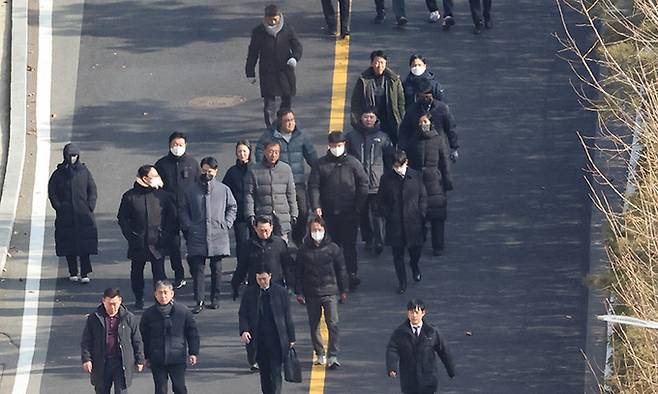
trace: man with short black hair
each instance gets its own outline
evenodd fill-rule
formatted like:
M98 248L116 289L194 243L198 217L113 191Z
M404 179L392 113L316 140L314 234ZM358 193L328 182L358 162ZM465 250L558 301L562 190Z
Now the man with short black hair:
M400 76L387 67L387 56L382 50L376 50L370 53L371 64L358 78L353 90L351 98L351 125L355 127L359 124L360 116L367 108L374 107L382 129L389 137L393 144L397 144L398 128L405 113L405 99L403 86Z
M271 283L272 276L271 271L267 265L262 265L256 270L256 281L259 286L249 286L244 293L239 310L239 331L242 342L253 347L260 370L261 389L263 394L280 394L282 381L281 372L284 356L288 349L294 346L295 340L295 331L290 309L290 305L287 291L277 284Z
M296 225L299 212L297 203L294 176L290 166L286 163L280 160L281 146L277 140L269 140L263 144L263 159L253 164L245 176L245 216L252 227L255 223L256 216L265 215L271 217L274 225L274 234L281 236L287 242L290 231Z
M256 147L255 162L262 162L265 144L270 141L277 141L281 147L280 160L291 167L295 184L295 191L299 214L296 225L292 227L291 232L292 238L297 246L301 245L303 239L306 234L306 223L308 211L305 162L310 168L315 165L318 158L316 150L308 137L297 125L294 112L288 108L278 111L276 125L263 133Z
M165 280L156 282L154 294L156 303L144 311L140 324L140 329L144 343L146 364L151 370L155 386L155 394L168 394L168 382L171 378L173 394L187 394L187 389L185 383L185 376L187 364L192 366L197 364L200 346L200 337L194 317L184 305L174 301L174 290L172 284Z
M342 248L346 265L350 278L350 290L354 291L360 283L357 273L358 269L357 262L356 242L359 216L368 195L368 178L360 162L354 157L347 154L346 149L346 138L342 131L329 132L327 154L319 159L317 164L311 171L308 182L311 201L311 207L315 214L322 217L327 222L327 229L333 241Z
M180 223L187 245L188 261L193 280L195 305L192 312L199 313L205 308L205 261L209 258L211 275L210 309L219 309L220 286L222 274L221 259L230 255L230 243L229 232L237 215L237 203L229 187L218 180L218 161L213 157L209 156L201 160L201 174L197 183L185 191L180 211Z
M432 394L436 392L438 387L438 378L436 372L437 354L443 363L449 376L453 378L455 374L455 366L451 355L448 350L444 341L438 330L425 321L426 309L424 302L419 299L411 299L407 305L407 318L393 333L388 344L386 354L386 364L388 376L393 378L400 377L401 390L403 394Z
M143 309L144 281L144 269L146 262L150 262L153 276L153 283L166 278L164 266L164 256L169 252L176 226L176 210L172 195L161 189L163 183L154 165L143 165L138 169L133 188L123 194L117 216L121 231L128 244L127 256L131 261L131 285L135 298L135 309L139 310Z
M173 195L177 209L180 209L181 204L184 191L189 187L195 183L198 178L199 172L199 164L187 151L187 136L184 132L175 131L169 135L169 153L158 160L155 164L155 166L162 179L164 184L163 189ZM170 259L170 263L175 275L174 288L180 288L186 284L182 261L180 232L180 228L177 222L171 242L171 248L169 252Z
M122 305L122 298L118 288L108 288L103 292L102 303L96 308L95 312L88 315L82 337L81 346L82 365L85 372L89 373L91 381L97 394L109 394L113 385L115 394L128 393L127 389L131 386L133 370L142 371L145 363L143 343L135 316Z

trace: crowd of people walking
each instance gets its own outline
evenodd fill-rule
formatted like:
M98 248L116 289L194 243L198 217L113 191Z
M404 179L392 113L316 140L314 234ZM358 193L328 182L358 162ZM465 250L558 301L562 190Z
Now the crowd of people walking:
M175 393L186 393L185 368L198 362L200 336L193 314L220 307L223 259L234 252L238 263L230 281L233 301L241 297L238 324L240 337L245 346L250 370L260 372L262 393L281 393L281 369L287 349L296 343L295 329L290 312L290 294L306 308L315 364L339 368L339 308L360 285L357 245L359 233L367 251L377 257L390 245L398 284L396 292L404 295L408 286L405 254L409 254L412 281L421 282L421 252L428 232L434 257L444 254L448 191L453 189L452 165L459 159L458 135L445 92L424 56L414 53L409 59L409 72L405 79L389 68L387 54L382 50L371 51L370 66L356 77L350 100L350 132L333 131L328 134L325 153L320 156L308 135L297 126L292 104L296 91L295 69L301 61L303 46L295 30L275 4L266 6L262 23L252 30L244 74L255 83L257 63L266 129L254 145L248 140L235 141L235 165L227 169L221 181L218 158L207 156L198 161L188 153L188 135L177 130L168 137L169 152L152 164L138 167L133 186L122 195L116 219L127 244L134 312L143 310L145 299L144 267L151 264L154 303L143 312L140 323L124 304L120 289L109 288L103 293L101 305L87 318L82 341L82 363L98 393L123 392L130 386L133 369L151 368L156 393L166 393L170 379ZM98 236L94 215L97 191L92 175L82 161L79 147L72 143L65 145L62 160L49 181L49 198L56 213L55 226L56 254L67 258L70 282L90 283L91 255L98 254ZM435 372L424 363L435 364L438 355L452 378L455 367L442 335L422 319L427 311L422 300L409 301L407 319L392 335L386 354L387 374L401 379L402 393L434 393L437 386ZM340 22L340 37L349 36L349 1L339 1L341 13L339 22L331 2L322 0L328 31L335 36ZM478 0L470 1L476 30L491 26L491 1L484 0L483 13ZM195 302L191 309L174 300L174 292L187 285L183 260L188 262ZM406 23L403 0L392 1L398 24ZM451 0L444 0L444 27L454 24ZM319 327L322 314L329 333L328 347L323 345ZM433 22L439 20L436 1L426 1ZM385 20L384 1L376 0L377 22ZM210 294L206 298L205 273L206 260L210 267ZM174 281L167 280L164 257L169 256Z

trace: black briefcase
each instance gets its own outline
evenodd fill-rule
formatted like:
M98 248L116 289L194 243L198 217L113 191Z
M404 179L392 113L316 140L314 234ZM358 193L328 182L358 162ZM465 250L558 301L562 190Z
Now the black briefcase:
M284 358L284 377L287 382L300 383L302 382L302 376L301 365L294 347L290 347Z

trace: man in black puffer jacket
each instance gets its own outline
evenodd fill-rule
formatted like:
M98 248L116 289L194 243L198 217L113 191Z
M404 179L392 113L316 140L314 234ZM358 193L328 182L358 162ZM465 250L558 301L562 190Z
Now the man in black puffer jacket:
M173 132L169 137L169 153L158 160L155 164L155 166L162 179L164 184L163 189L173 195L177 209L180 209L183 196L185 189L194 184L199 175L199 165L196 159L195 159L186 152L187 142L187 136L181 132ZM172 235L174 236L171 241L171 250L169 251L170 263L175 275L174 287L179 288L185 285L184 274L184 270L182 262L181 250L180 229L177 227Z
M167 394L168 379L171 379L174 394L187 394L187 389L185 385L185 375L187 363L194 366L197 362L200 346L200 338L196 323L192 313L184 305L173 300L174 291L170 281L158 281L155 286L155 295L156 303L145 311L140 322L140 329L144 345L145 358L152 371L156 394Z
M292 110L284 109L277 112L277 123L272 129L264 132L257 144L255 152L255 162L262 162L265 144L270 141L278 141L281 148L279 160L289 165L292 171L295 184L296 197L299 214L296 225L292 229L292 238L297 246L301 245L303 239L306 234L308 211L306 180L305 173L306 167L305 163L310 167L314 166L318 159L316 150L307 135L296 125L295 116Z
M309 192L311 199L311 207L315 214L322 217L326 221L328 231L332 238L343 250L345 260L350 277L350 289L353 290L359 285L360 281L357 276L357 262L356 245L358 218L368 196L368 178L360 162L346 153L346 138L342 132L338 131L330 133L328 138L329 150L326 155L318 160L318 164L312 169L309 178Z
M295 290L299 304L306 304L311 331L311 337L316 357L315 364L323 364L328 363L328 367L335 367L340 365L337 358L339 333L338 326L338 315L336 294L340 293L340 303L346 302L348 281L343 256L338 245L332 242L325 230L325 221L320 217L314 217L309 224L310 237L306 238L298 253L296 267ZM320 318L323 310L329 335L328 352L325 351L319 329Z
M390 160L393 150L393 145L387 134L380 130L375 107L367 108L361 116L360 122L353 131L347 134L347 152L361 162L368 177L368 197L360 215L360 224L361 236L366 244L366 250L374 249L374 254L378 255L383 251L384 230L384 224L379 212L377 195L381 178L385 169L391 166Z

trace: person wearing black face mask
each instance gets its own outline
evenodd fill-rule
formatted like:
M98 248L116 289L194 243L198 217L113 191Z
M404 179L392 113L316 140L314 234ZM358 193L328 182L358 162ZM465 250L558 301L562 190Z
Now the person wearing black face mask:
M229 232L232 227L237 215L237 203L229 187L217 180L218 162L214 157L207 157L201 160L201 173L199 182L185 191L182 205L179 211L180 225L187 243L188 259L193 280L195 305L192 313L198 313L203 310L205 303L205 260L210 258L211 282L211 309L219 309L220 286L222 273L221 262L222 258L230 255L230 247Z
M446 139L451 150L450 157L454 164L459 156L458 151L459 145L455 122L448 105L434 98L432 92L433 88L431 83L427 80L423 80L418 83L417 101L408 108L400 125L398 146L404 146L407 139L413 136L417 129L421 115L426 114L430 114L434 128L442 137Z
M48 186L48 196L51 204L56 212L55 225L56 256L66 256L69 269L69 281L86 284L90 282L88 275L92 270L89 256L98 254L98 238L94 215L97 197L97 189L91 173L84 164L80 162L80 150L74 143L69 143L64 148L63 152L64 160L58 166L51 176ZM78 258L80 262L80 271L78 271Z

